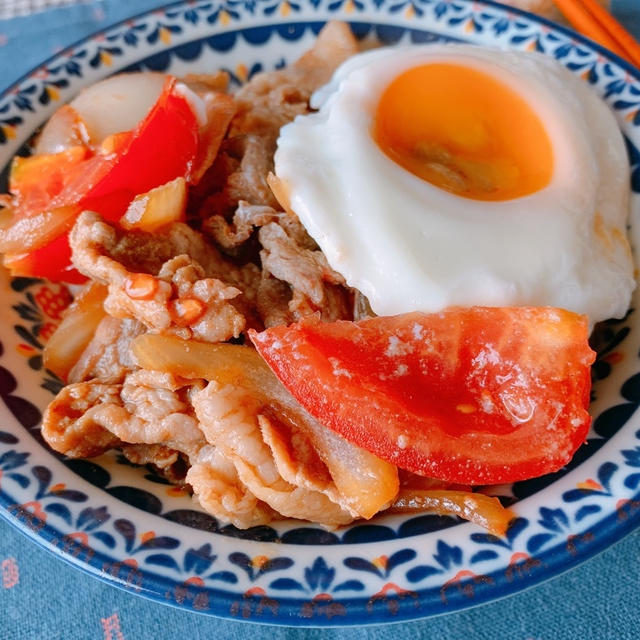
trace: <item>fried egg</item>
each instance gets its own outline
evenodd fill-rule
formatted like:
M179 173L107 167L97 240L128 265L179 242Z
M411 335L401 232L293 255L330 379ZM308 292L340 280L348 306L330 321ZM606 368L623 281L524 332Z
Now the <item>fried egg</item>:
M535 53L501 51L465 45L428 45L397 49L379 49L354 56L337 70L331 82L313 95L311 104L318 112L297 118L281 130L275 160L274 190L282 203L297 214L334 269L367 297L375 314L392 315L413 311L436 312L451 306L554 306L589 315L591 323L625 314L635 285L631 252L625 232L629 208L629 167L623 138L611 111L589 86L554 60Z

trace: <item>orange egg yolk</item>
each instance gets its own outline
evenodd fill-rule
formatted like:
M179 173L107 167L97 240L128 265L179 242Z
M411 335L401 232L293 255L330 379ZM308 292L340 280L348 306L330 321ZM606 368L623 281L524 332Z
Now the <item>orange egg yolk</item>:
M377 107L372 135L382 151L399 165L431 184L466 198L489 201L500 201L521 197L538 191L550 183L553 171L553 149L547 133L539 117L518 93L485 72L452 63L437 63L414 67L396 77L383 93Z

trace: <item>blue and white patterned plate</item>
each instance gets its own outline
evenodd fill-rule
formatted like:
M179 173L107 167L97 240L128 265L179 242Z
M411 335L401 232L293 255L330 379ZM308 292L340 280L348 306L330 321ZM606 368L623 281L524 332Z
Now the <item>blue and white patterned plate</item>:
M320 626L378 623L426 617L493 600L535 584L577 564L622 537L640 523L640 420L634 415L640 402L640 326L633 310L625 320L612 321L600 332L592 409L595 420L588 440L568 469L554 475L502 488L498 492L511 497L517 517L505 538L493 537L474 525L435 515L382 517L334 532L294 522L260 527L245 532L219 525L180 491L169 486L147 468L129 466L114 453L92 461L62 459L44 446L39 433L41 411L60 385L41 365L42 344L55 326L66 300L63 289L38 280L1 278L0 353L0 514L37 542L83 570L137 594L180 607L219 616L277 624ZM285 65L310 46L321 25L330 18L348 20L357 36L390 44L452 40L539 51L555 57L593 86L615 112L628 143L634 195L631 235L636 247L640 212L640 73L575 34L529 15L491 3L456 0L216 0L174 4L106 30L52 57L0 96L0 153L3 166L47 117L82 87L118 70L168 70L177 74L225 68L237 84L259 71Z

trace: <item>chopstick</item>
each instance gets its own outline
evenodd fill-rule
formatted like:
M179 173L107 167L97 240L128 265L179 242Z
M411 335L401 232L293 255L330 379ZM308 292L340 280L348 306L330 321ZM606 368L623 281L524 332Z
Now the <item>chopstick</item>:
M611 14L594 0L553 0L559 9L575 29L600 44L609 49L614 53L640 68L640 44L622 26Z

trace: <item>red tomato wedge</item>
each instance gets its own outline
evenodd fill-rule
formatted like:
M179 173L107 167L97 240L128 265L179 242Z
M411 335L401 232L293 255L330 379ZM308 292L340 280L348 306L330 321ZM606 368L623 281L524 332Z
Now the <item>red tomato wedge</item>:
M567 463L585 440L589 427L590 366L596 357L588 344L587 318L556 308L497 308L475 307L429 315L418 313L389 317L378 317L359 322L339 321L326 324L312 318L293 325L274 327L263 332L249 331L252 342L284 385L308 412L329 428L381 458L412 472L450 482L478 485L511 482L554 472Z

